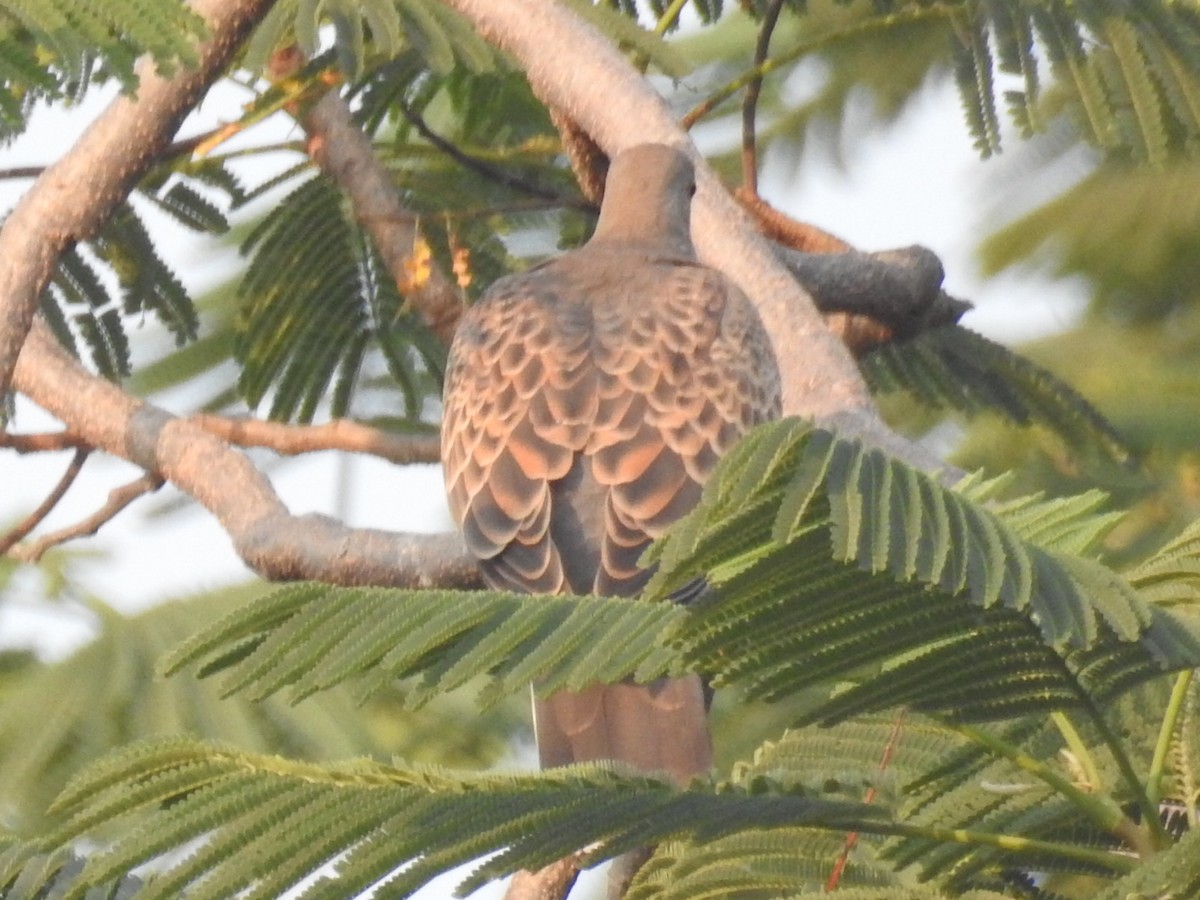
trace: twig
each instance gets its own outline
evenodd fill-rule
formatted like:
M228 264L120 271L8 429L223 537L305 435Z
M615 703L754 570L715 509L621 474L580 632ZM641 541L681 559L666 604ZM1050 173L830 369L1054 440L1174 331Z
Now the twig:
M11 449L20 454L58 451L83 448L88 446L79 436L68 430L55 432L19 434L0 432L0 447Z
M912 8L877 17L818 36L810 40L799 42L785 53L765 60L760 64L741 74L716 91L682 117L680 121L681 128L688 130L711 111L744 88L755 79L759 79L774 70L816 50L862 35L929 18L945 18L951 14L951 8L945 5L931 5Z
M104 505L94 513L74 525L46 534L30 544L13 548L12 555L25 562L36 563L50 548L77 538L91 536L139 497L156 491L164 483L161 477L151 474L145 474L139 478L110 492Z
M659 19L655 26L654 31L657 35L665 35L668 30L676 24L681 13L688 0L672 0L671 5L667 8Z
M858 842L858 832L849 832L846 837L843 848L827 880L825 887L826 892L835 892L840 885L840 881L850 856ZM878 769L881 774L887 770L899 744L905 720L905 714L903 710L897 715L882 754ZM872 784L864 794L864 803L871 804L876 796L876 787Z
M235 446L267 448L284 455L297 455L316 451L337 450L373 455L398 464L435 463L440 460L440 442L437 434L397 435L345 419L337 419L321 425L292 425L249 418L224 417L210 414L200 414L190 417L191 421Z
M21 540L34 530L56 506L77 478L91 451L89 448L77 448L70 463L54 488L38 507L21 522L0 539L0 555L5 555Z
M758 73L747 85L743 102L742 119L742 161L743 175L742 188L751 196L757 196L756 112L762 86L763 76L760 70L767 58L771 38L783 5L783 0L774 0L765 15L756 42L753 71Z
M45 168L44 166L25 166L21 167L13 167L5 169L0 169L0 180L9 180L37 178L41 175Z
M162 153L162 159L172 159L179 156L191 154L196 147L207 141L220 131L218 127L191 137L177 140L169 145ZM36 165L0 169L0 180L34 179L39 177L50 167Z
M561 196L556 192L495 167L466 153L452 142L434 132L419 114L403 101L397 101L396 105L404 117L425 140L464 168L474 171L488 179L522 193L558 204L563 207L595 212L593 205L583 199Z

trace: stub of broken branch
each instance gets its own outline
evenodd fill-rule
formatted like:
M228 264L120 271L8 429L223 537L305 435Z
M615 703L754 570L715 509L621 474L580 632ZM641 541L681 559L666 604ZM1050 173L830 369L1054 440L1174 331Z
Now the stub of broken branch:
M957 321L970 308L970 304L952 297L941 288L945 272L937 255L924 247L916 246L873 252L862 252L843 240L812 225L795 220L755 194L739 188L733 195L752 216L760 232L771 241L776 256L810 295L831 330L840 337L854 356L861 356L891 341L909 339L926 330Z

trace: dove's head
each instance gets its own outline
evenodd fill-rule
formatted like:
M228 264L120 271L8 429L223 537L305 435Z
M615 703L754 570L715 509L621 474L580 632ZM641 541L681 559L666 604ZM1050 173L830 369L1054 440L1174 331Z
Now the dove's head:
M608 172L600 215L593 241L606 242L630 242L647 245L666 243L671 252L687 256L693 255L690 233L691 198L695 191L695 177L692 162L683 151L661 144L641 144L620 152L612 161Z

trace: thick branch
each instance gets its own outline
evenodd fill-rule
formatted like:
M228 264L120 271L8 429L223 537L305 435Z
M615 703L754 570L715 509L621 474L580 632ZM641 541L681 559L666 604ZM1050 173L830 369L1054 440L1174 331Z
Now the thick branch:
M562 6L538 0L443 0L472 21L483 36L518 59L539 99L581 126L610 157L626 147L655 141L687 149L697 166L698 191L693 206L693 236L702 260L726 272L753 300L770 334L777 338L776 352L782 375L785 413L802 415L862 437L926 468L937 468L941 463L929 453L892 433L881 423L858 369L839 340L825 326L811 300L774 254L672 117L666 103L606 39Z
M132 397L112 384L88 373L58 344L45 325L37 321L30 332L15 369L14 386L65 423L87 443L168 480L208 509L231 537L236 552L248 566L268 580L312 579L334 584L421 587L448 586L479 587L478 567L467 555L457 534L418 535L349 528L323 515L291 516L262 474L245 457L200 426Z
M941 289L943 271L940 260L934 253L920 246L870 253L856 251L834 254L809 254L776 245L774 249L778 258L809 292L828 323L830 316L840 313L871 317L888 327L891 337L897 339L911 338L928 329L957 321L970 307L968 303L952 298Z
M252 27L265 15L274 0L194 0L192 7L205 21L212 36L197 48L198 65L180 69L169 79L160 77L149 59L138 64L139 87L135 96L119 96L89 128L75 146L56 163L46 169L8 217L0 233L0 396L8 389L16 362L41 296L62 253L76 241L91 236L103 225L168 145L179 125L225 68Z

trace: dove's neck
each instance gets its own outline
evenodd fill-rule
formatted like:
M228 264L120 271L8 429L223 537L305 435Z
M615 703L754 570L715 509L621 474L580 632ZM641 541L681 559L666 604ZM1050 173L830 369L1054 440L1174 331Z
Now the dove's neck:
M603 203L598 223L590 243L594 245L636 247L647 251L689 259L694 258L695 254L690 235L690 197L655 197L653 191L640 191L634 196L618 187L615 192L611 183Z

